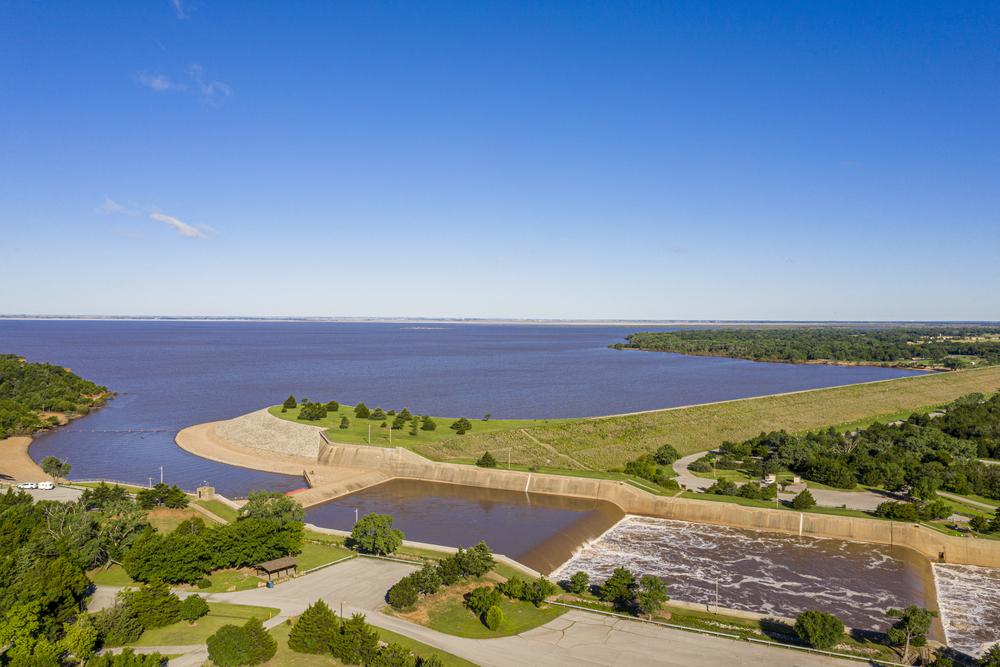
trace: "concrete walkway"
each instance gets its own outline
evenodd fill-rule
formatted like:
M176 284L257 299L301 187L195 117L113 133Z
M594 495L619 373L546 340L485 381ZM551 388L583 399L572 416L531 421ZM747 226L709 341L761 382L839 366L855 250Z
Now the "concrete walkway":
M819 506L828 507L840 507L845 506L850 509L869 511L876 509L881 503L892 498L869 491L843 491L823 489L810 489L811 493ZM695 491L703 491L712 485L716 480L700 477L691 471L688 466L696 460L706 455L707 452L699 452L681 458L674 462L672 467L676 475L675 481L688 490ZM778 499L790 501L794 498L795 494L780 493ZM739 486L745 482L736 482Z
M937 494L943 497L968 505L981 509L988 512L994 512L998 510L997 506L966 498L962 496L939 490L938 489Z

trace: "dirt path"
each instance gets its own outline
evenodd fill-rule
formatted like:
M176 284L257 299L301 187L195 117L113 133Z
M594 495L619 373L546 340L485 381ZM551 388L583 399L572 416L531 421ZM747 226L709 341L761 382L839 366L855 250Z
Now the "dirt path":
M32 439L26 436L18 436L0 440L0 481L12 482L35 481L53 481L52 477L46 474L42 470L31 458L28 452Z

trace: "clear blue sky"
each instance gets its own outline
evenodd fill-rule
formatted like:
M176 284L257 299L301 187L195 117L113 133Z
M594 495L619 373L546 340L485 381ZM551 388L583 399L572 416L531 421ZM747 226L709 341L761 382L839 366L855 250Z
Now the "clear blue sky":
M1000 319L1000 4L993 2L334 3L189 0L97 3L13 1L0 6L0 313L794 319Z

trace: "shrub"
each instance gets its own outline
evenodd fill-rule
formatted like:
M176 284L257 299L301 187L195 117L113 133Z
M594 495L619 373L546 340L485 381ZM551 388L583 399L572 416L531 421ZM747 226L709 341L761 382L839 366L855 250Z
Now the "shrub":
M639 590L637 596L637 602L639 610L648 616L651 616L659 610L668 598L667 591L667 587L659 577L652 575L643 575L640 580L639 585Z
M331 652L335 637L339 630L339 620L324 600L319 599L308 607L295 621L289 633L288 645L293 651L310 654L322 654Z
M410 575L400 580L389 589L387 597L390 605L395 609L399 610L412 608L416 604L420 590Z
M477 616L481 616L487 612L489 608L500 605L501 599L501 595L495 587L491 586L483 586L474 589L464 596L465 606L475 613Z
M420 593L429 595L435 593L440 589L442 582L437 566L428 562L421 569L409 575L415 585Z
M368 417L368 419L376 421L384 421L387 416L381 407L376 407L374 411L372 411Z
M248 664L249 647L246 633L239 626L228 624L219 628L207 641L208 654L211 661L220 667L237 667Z
M585 593L589 588L590 579L588 573L584 571L578 571L572 575L566 584L566 590L577 595Z
M832 614L811 610L802 613L798 616L794 626L795 632L801 639L814 648L824 650L831 648L841 641L844 633L844 624Z
M190 622L194 622L208 613L209 607L206 601L200 595L190 595L180 602L179 614L181 618Z
M704 473L709 472L713 469L710 462L711 457L709 454L694 461L688 465L688 470L695 472L700 472Z
M370 411L366 405L362 402L357 404L354 408L354 413L356 418L361 419L368 419L370 415Z
M502 609L498 606L494 605L487 610L484 619L484 623L486 627L493 631L497 630L504 620L504 615Z
M107 653L91 658L86 663L87 667L161 667L166 661L166 657L158 653L144 654L136 654L132 648L126 648L121 653L113 654Z
M379 647L376 652L370 659L366 660L366 667L416 667L417 661L414 655L407 648L395 643L388 643L387 645Z
M393 528L393 516L371 513L361 518L353 527L350 538L351 545L365 553L383 555L394 553L402 543L404 535L401 530Z
M326 403L326 408L328 412L339 412L340 407L339 402L335 400L331 400Z
M524 588L526 584L521 578L515 576L505 581L497 584L497 588L500 593L512 599L522 599L524 595Z
M637 584L634 574L624 567L618 567L613 571L611 576L605 581L600 590L600 598L604 601L613 603L617 606L626 606L632 603L635 597L635 592Z
M810 509L816 506L816 501L808 489L805 489L797 495L791 502L791 508L802 511Z
M557 587L543 576L533 582L524 586L522 599L532 603L537 607L541 605L547 597L553 594L557 591Z
M706 489L705 493L728 496L737 496L739 492L738 486L733 482L729 480L719 480Z
M979 663L980 667L1000 667L1000 642L991 646L984 654Z
M756 482L750 481L740 486L737 492L738 497L750 499L761 499L760 487Z
M424 415L421 419L421 430L428 431L434 431L437 426L435 421L429 416Z
M916 506L907 502L891 501L887 501L879 504L875 511L875 515L899 521L918 521L918 512Z
M196 586L200 589L206 589L211 587L212 583L210 579L204 577L196 581Z
M489 468L496 468L498 463L491 453L487 451L476 461L476 465L480 467Z
M298 419L303 420L317 421L323 419L327 416L327 409L325 404L317 403L310 403L308 404L304 404L299 412Z
M663 465L669 465L681 457L679 453L671 444L664 444L657 449L653 456L657 463Z
M462 417L451 424L449 428L455 431L459 435L463 435L467 432L472 429L472 424L466 417Z
M288 409L293 409L297 407L297 402L294 395L289 395L289 397L285 400L283 404L283 408Z
M969 525L972 530L981 533L986 533L990 532L990 519L980 515L976 515L969 520Z
M345 416L341 418L339 426L340 429L345 429L349 428L350 424L349 418Z

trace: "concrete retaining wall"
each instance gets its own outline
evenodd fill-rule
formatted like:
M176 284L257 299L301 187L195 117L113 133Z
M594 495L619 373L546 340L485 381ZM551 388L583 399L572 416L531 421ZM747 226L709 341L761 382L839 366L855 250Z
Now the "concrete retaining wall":
M376 470L386 479L397 477L480 487L604 500L616 504L626 513L671 519L793 534L908 547L933 561L1000 568L1000 541L946 535L920 525L871 519L742 506L732 503L653 495L624 482L474 467L466 465L432 462L406 449L334 444L323 433L318 465ZM319 494L327 501L337 495Z

